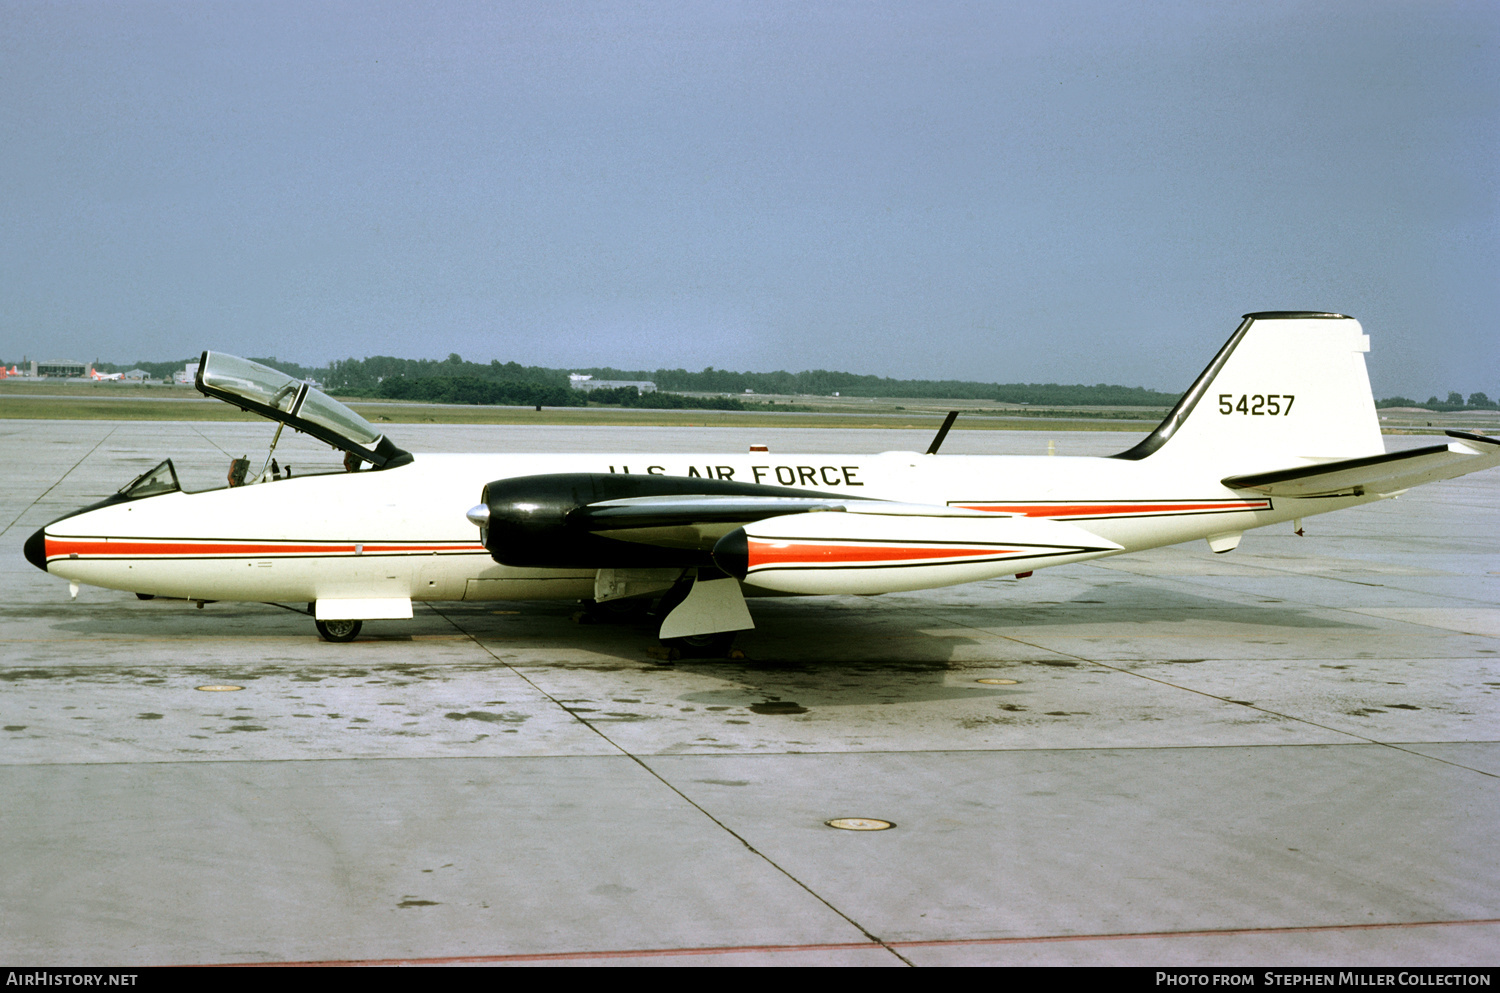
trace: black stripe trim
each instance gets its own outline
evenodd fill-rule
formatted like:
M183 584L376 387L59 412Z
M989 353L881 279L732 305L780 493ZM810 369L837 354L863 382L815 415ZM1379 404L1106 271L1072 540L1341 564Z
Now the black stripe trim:
M1349 319L1348 315L1326 312L1284 311L1266 311L1246 314L1242 317L1249 319Z

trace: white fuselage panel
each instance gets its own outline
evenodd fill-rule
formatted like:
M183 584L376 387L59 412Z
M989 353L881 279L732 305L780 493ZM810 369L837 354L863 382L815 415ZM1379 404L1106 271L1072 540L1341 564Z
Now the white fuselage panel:
M1235 491L1198 472L1112 458L941 456L891 452L873 456L827 455L417 455L413 463L389 470L301 477L230 489L149 497L75 514L46 528L47 571L72 581L135 592L209 600L310 602L325 598L408 598L415 600L570 598L592 595L594 570L519 569L496 564L466 516L487 483L504 478L560 473L620 473L722 479L846 496L978 509L1065 521L1130 551L1229 533L1362 503L1372 498L1293 500Z

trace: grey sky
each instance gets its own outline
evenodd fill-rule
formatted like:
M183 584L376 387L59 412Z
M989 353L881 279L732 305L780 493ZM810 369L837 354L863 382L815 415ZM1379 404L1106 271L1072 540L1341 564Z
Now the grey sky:
M0 358L170 359L208 347L316 364L351 355L446 356L558 366L828 368L904 377L1119 383L1181 390L1248 310L1325 308L1358 316L1372 336L1376 393L1500 392L1500 223L1500 5L1488 2L830 3L109 3L0 0Z

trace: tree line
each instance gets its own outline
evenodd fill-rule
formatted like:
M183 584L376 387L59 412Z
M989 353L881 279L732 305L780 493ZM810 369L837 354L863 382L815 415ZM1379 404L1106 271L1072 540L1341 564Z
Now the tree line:
M686 393L731 394L720 398L699 398L691 406L703 409L706 400L717 400L712 409L743 409L724 403L747 394L758 394L987 400L1018 404L1076 406L1091 405L1163 407L1175 403L1179 394L1113 385L1003 384L948 380L905 380L824 370L796 372L733 372L709 367L698 373L681 369L629 370L601 367L567 370L499 362L473 363L452 352L446 359L404 359L388 356L338 360L319 368L264 356L251 359L296 377L317 380L328 392L345 396L427 400L431 402L542 404L556 406L580 406L590 402L662 409L678 406L684 401L629 389L597 389L586 395L569 387L569 372L576 371L599 379L651 381L668 396ZM192 359L175 362L139 362L130 367L99 363L101 372L139 368L156 378L169 378ZM539 387L554 387L566 393L541 393ZM530 399L544 394L552 400Z
M1450 391L1445 400L1432 395L1427 401L1418 401L1400 395L1376 401L1377 408L1401 407L1417 407L1442 412L1453 412L1471 410L1491 410L1500 409L1500 404L1492 400L1483 392L1471 393L1466 400L1461 394L1455 391Z
M682 369L631 370L603 367L566 370L504 362L474 363L452 352L446 359L403 359L390 356L340 359L322 367L305 366L271 357L252 359L296 377L317 380L328 391L342 396L472 404L585 406L589 403L659 409L744 409L740 397L751 394L982 400L1040 406L1170 407L1180 394L1108 384L999 383L947 380L905 380L825 370L758 372L735 372L708 367L698 373ZM1464 395L1452 390L1445 399L1434 396L1422 402L1399 395L1376 401L1376 407L1412 406L1447 412L1499 408L1483 391ZM662 392L641 394L632 387L583 391L569 387L570 370L609 380L650 380ZM139 368L155 378L169 378L193 358L172 362L138 362L131 365L97 364L102 373ZM682 393L727 394L731 396L683 398Z
M906 380L825 370L809 370L795 373L780 371L763 373L722 370L709 367L698 373L682 369L628 370L599 367L579 370L602 379L655 381L659 389L675 392L701 392L828 396L835 395L864 398L934 398L984 400L1018 404L1137 406L1159 407L1174 404L1180 394L1107 384L1003 384L972 381L914 379Z

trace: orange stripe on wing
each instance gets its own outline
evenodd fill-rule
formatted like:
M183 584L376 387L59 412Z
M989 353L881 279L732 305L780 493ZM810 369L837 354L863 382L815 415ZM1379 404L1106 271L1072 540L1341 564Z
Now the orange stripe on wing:
M752 539L748 543L748 569L753 570L760 567L799 564L829 565L895 561L912 562L927 560L938 562L961 558L1000 557L1017 553L1018 549L989 546L972 546L845 544L830 544Z

